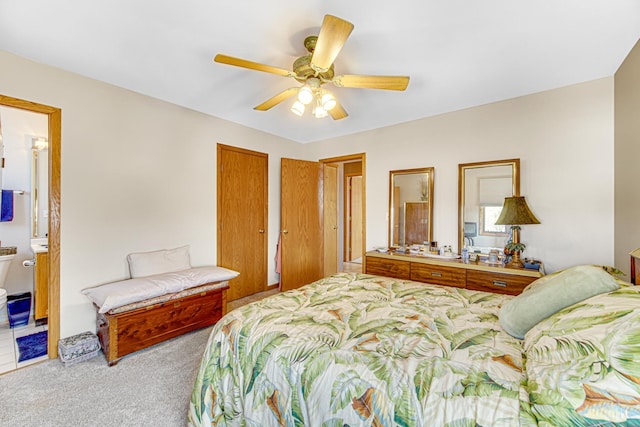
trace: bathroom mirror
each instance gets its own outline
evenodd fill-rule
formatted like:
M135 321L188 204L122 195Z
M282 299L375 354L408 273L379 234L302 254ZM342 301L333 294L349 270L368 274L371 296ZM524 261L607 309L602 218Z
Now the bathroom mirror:
M430 242L433 234L433 223L432 219L433 213L434 171L433 167L390 171L390 178L389 229L389 246L402 246Z
M471 253L488 254L491 249L502 251L509 238L509 228L504 225L494 225L501 212L505 197L518 196L520 191L519 164L519 159L502 160L473 163L459 164L458 191L459 227L459 252L466 246Z
M33 138L32 143L32 162L31 185L31 238L46 238L48 235L48 146L46 138Z

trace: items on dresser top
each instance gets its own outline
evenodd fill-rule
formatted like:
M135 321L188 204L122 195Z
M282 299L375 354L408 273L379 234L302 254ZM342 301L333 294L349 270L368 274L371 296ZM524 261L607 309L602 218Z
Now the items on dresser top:
M407 254L368 252L365 257L365 273L435 284L503 294L518 295L528 285L535 280L543 276L542 263L539 270L506 268L500 264L477 263L465 262L460 259Z

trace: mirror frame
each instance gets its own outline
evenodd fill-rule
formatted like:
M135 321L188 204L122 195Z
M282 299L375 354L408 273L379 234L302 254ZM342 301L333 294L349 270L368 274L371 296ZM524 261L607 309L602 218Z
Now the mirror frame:
M429 241L433 239L433 217L434 183L434 167L425 167L423 168L418 168L398 170L391 170L389 173L389 199L388 222L388 247L393 247L392 240L393 214L394 177L400 175L422 174L427 173L428 175L427 181L429 198L428 199L429 204L428 211L428 235Z
M520 196L520 158L511 159L488 161L460 164L458 166L458 252L459 254L464 246L464 220L465 172L469 169L484 168L496 166L512 166L512 196Z

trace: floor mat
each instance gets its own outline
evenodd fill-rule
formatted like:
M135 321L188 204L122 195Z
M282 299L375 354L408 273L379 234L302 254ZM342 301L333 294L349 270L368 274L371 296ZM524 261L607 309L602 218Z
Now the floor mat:
M47 331L42 331L37 333L16 338L16 342L19 350L19 358L18 362L22 362L27 360L46 355L47 353L48 335Z

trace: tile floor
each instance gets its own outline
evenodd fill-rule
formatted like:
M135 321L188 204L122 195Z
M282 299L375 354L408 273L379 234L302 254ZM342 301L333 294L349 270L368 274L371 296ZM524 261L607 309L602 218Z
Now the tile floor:
M32 317L28 325L10 328L8 322L0 324L0 374L11 371L36 363L49 359L47 355L21 362L18 362L19 354L16 338L46 330L48 325L36 326Z

